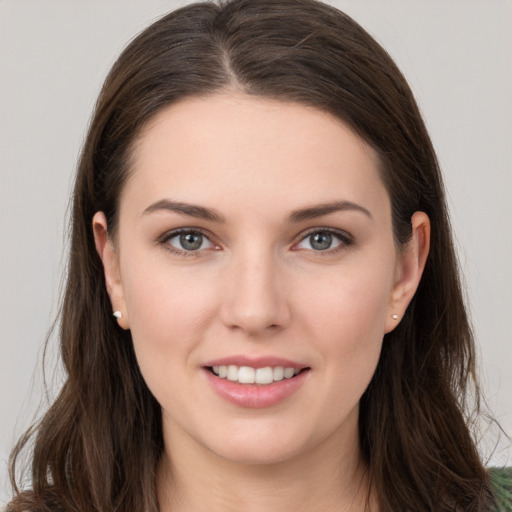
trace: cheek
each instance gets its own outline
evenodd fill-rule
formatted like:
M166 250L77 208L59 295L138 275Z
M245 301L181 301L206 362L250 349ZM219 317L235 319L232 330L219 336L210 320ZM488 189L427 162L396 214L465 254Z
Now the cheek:
M132 259L125 266L130 269L124 279L125 298L133 341L141 368L144 362L162 366L175 362L180 355L193 350L198 338L197 334L202 331L211 318L216 306L214 279L202 279L191 269L173 269L156 261L152 261L145 264L135 266Z
M346 271L336 271L325 281L310 282L309 293L303 295L301 301L304 305L301 315L317 345L318 351L321 355L320 366L326 370L333 387L334 399L341 401L349 400L353 403L359 399L372 377L379 359L386 322L393 281L392 264L381 263L377 265L347 268Z
M335 269L331 272L322 276L317 275L302 286L302 292L297 289L297 294L301 293L302 315L305 315L321 329L325 329L327 335L331 332L329 337L336 336L343 338L351 338L355 344L369 338L383 339L384 331L393 284L393 268L392 261L381 263L362 265L352 265L342 269Z
M318 312L318 317L325 319L319 324L317 339L322 351L327 357L324 362L326 367L330 368L334 372L339 372L344 382L344 387L346 391L353 386L362 393L373 374L379 358L382 344L387 307L383 296L381 302L367 289L362 292L358 289L353 290L348 287L333 299L336 306L331 306L328 311Z
M209 287L183 272L171 272L163 266L148 265L139 268L139 272L134 272L125 280L126 299L133 345L137 361L144 380L158 402L163 405L165 410L180 411L184 414L188 407L186 403L182 403L180 394L175 391L182 388L194 374L198 360L196 355L199 351L206 327L211 321L215 305L214 286Z

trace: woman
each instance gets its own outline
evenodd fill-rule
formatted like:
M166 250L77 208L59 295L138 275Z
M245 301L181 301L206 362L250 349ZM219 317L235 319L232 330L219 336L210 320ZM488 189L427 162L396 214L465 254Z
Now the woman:
M173 510L386 510L497 510L496 496L467 426L466 391L476 386L473 342L461 294L442 185L435 154L409 87L387 54L357 24L337 10L309 0L247 1L190 5L157 21L127 47L106 79L82 153L74 192L71 252L61 328L61 349L68 377L57 400L34 432L32 491L18 492L7 510ZM13 454L12 469L22 447L30 438L27 434Z

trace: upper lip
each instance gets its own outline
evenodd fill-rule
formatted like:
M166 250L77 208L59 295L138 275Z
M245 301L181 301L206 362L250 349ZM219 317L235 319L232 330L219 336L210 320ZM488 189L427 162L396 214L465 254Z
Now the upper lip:
M274 367L281 366L286 368L303 369L309 367L299 362L275 356L251 357L243 355L234 355L230 356L224 357L209 361L204 364L205 367L222 366L236 365L237 366L245 366L255 368Z

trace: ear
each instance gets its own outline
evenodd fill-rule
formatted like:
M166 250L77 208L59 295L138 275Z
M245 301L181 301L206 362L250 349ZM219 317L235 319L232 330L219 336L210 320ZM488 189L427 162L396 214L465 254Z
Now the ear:
M124 329L129 329L129 320L119 268L119 258L113 242L108 234L106 217L103 212L98 212L94 215L92 225L96 249L103 263L106 287L112 306L112 310L121 312L121 317L117 319L119 325Z
M385 328L385 332L387 333L393 330L403 316L418 287L425 265L429 251L430 245L430 221L427 215L423 212L415 212L411 219L412 229L411 239L407 243L403 249L397 265L396 278L392 291Z

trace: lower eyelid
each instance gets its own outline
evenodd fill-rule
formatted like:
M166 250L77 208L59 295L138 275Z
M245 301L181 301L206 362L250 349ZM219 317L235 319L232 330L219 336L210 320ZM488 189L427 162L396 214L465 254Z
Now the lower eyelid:
M196 228L197 229L179 229L168 232L157 239L158 243L164 246L166 250L175 254L187 256L192 256L197 255L203 251L211 249L221 249L212 239L211 236ZM332 229L317 229L310 231L302 236L299 241L292 246L295 247L311 236L317 233L327 233L338 239L338 244L331 248L323 250L305 249L319 254L323 253L328 254L344 248L353 244L353 238L347 234L339 232ZM199 234L207 240L209 244L208 248L193 250L181 249L169 243L169 241L185 233L192 233Z
M196 254L204 250L207 250L213 247L216 247L216 244L212 241L211 237L199 229L178 229L166 233L157 239L157 242L162 245L168 250L174 253L179 254L191 255ZM191 250L187 251L169 243L171 240L184 234L190 234L188 233L201 235L204 239L208 241L209 247L203 249Z
M304 241L313 235L319 233L327 233L331 235L337 239L339 243L335 247L328 249L324 251L314 251L317 252L327 252L335 250L341 246L348 246L352 244L354 239L345 233L338 232L332 229L326 229L317 229L310 231L302 236L298 242L293 246L296 246Z

